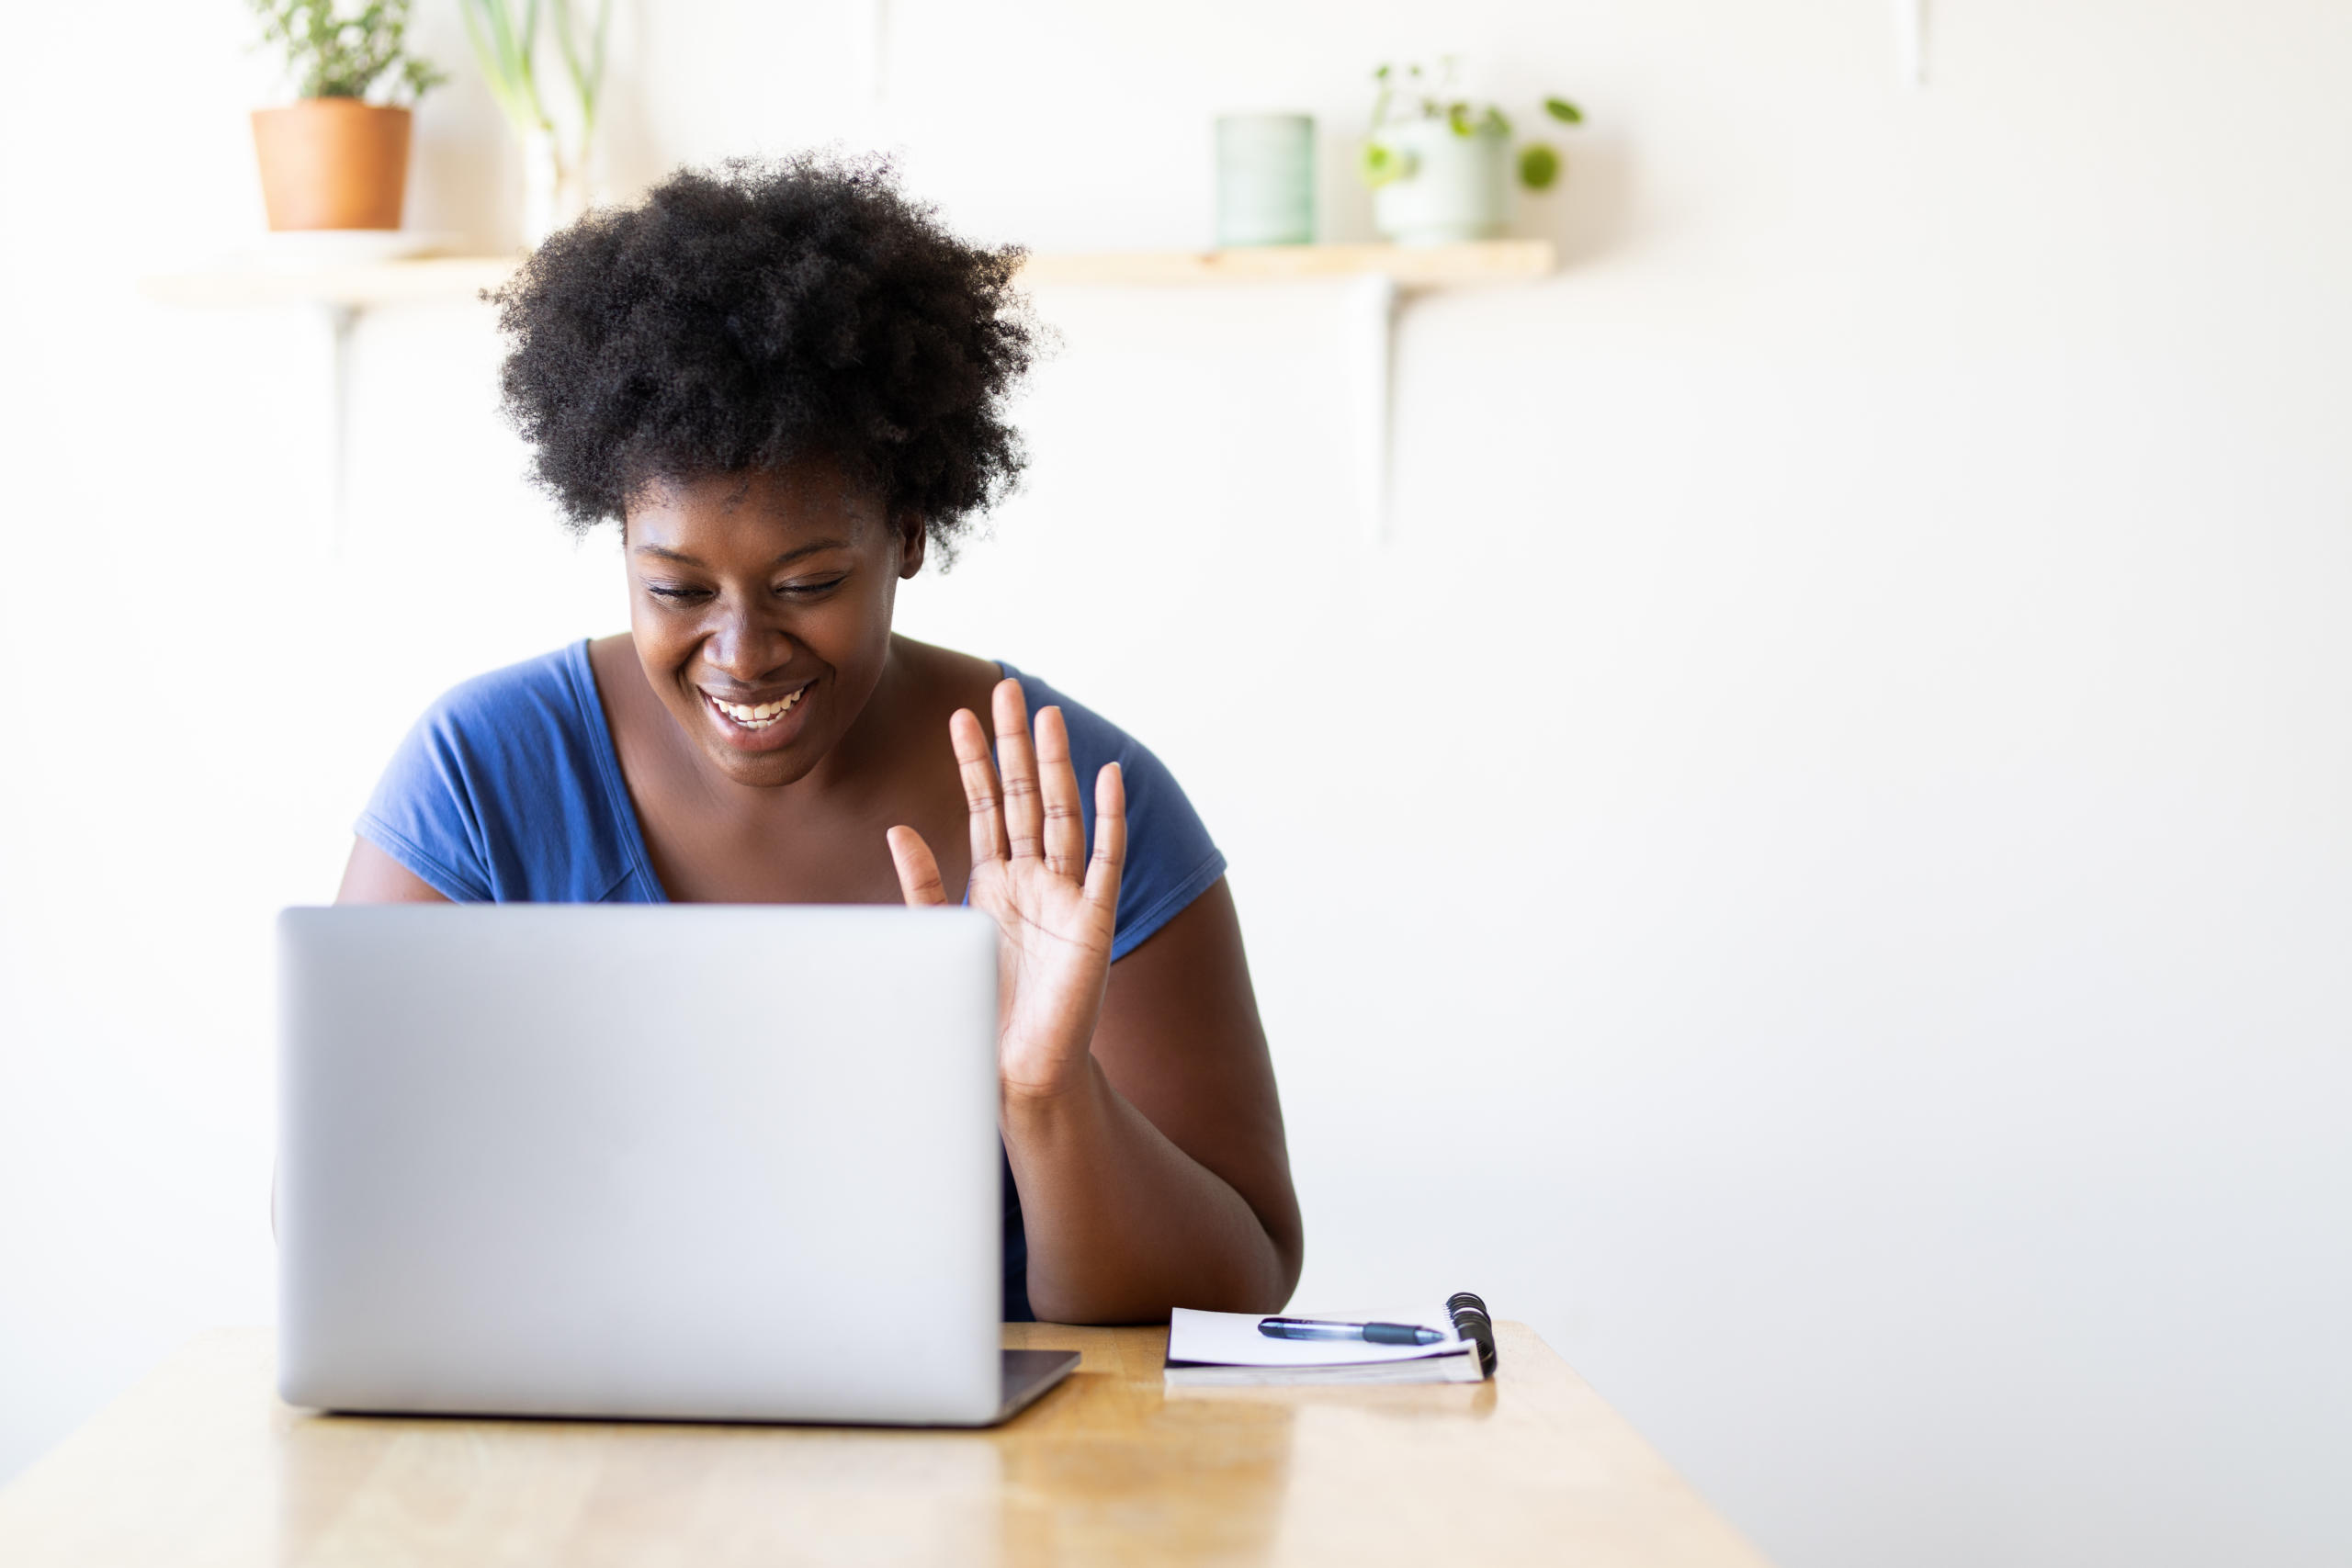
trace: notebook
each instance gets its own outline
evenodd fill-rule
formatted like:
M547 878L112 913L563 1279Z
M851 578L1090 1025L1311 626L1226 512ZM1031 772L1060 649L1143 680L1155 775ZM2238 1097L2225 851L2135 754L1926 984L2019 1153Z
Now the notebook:
M1428 1326L1445 1337L1430 1345L1382 1345L1355 1340L1297 1340L1269 1337L1259 1331L1265 1314L1218 1313L1180 1308L1173 1311L1163 1377L1170 1387L1239 1387L1290 1383L1327 1385L1480 1382L1492 1373L1496 1361L1491 1326L1480 1298L1460 1292L1442 1307L1363 1313L1294 1313L1286 1315L1354 1322L1382 1321Z

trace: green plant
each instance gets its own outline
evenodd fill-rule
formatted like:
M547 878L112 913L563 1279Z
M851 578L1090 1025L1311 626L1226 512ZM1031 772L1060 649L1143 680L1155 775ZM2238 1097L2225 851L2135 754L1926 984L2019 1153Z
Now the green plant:
M1425 73L1419 63L1408 63L1401 77L1390 64L1380 65L1373 74L1378 87L1371 118L1373 133L1363 149L1359 171L1366 186L1377 188L1411 173L1409 155L1381 142L1382 127L1420 120L1444 120L1455 135L1466 138L1481 134L1511 136L1513 126L1498 105L1477 105L1455 94L1456 60L1445 56L1435 73ZM1541 191L1555 183L1563 166L1560 152L1547 142L1532 141L1521 149L1516 164L1521 183L1529 190ZM1569 125L1583 123L1582 109L1565 98L1553 95L1543 99L1543 111L1555 121Z
M374 0L356 6L333 0L248 0L262 26L264 43L280 47L302 98L363 98L380 88L386 97L412 102L447 78L429 62L406 52L404 39L412 0Z
M537 0L459 0L469 38L492 94L516 132L526 137L554 129L539 89L536 57L542 3ZM577 144L584 148L594 128L605 68L612 0L597 0L594 23L583 53L571 0L550 0L545 6L578 110Z

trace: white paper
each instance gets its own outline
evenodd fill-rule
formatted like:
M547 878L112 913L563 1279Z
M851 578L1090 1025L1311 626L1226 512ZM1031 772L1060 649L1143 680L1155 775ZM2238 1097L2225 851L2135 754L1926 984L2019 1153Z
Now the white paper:
M1464 1342L1456 1336L1450 1315L1442 1308L1367 1313L1286 1312L1279 1315L1341 1322L1384 1321L1428 1326L1446 1336L1440 1343L1421 1346L1378 1345L1358 1340L1295 1340L1268 1337L1257 1327L1266 1314L1217 1313L1179 1308L1172 1311L1168 1357L1170 1361L1262 1367L1312 1367L1407 1360L1462 1353Z

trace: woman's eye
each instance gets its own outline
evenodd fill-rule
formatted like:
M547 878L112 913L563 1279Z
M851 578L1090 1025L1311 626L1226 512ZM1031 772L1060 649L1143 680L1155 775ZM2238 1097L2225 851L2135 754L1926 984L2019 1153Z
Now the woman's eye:
M695 602L707 596L707 590L681 585L668 584L648 584L648 592L655 597L668 602L680 604Z
M808 598L819 595L837 588L845 580L845 576L828 580L792 582L780 585L778 592L787 597Z

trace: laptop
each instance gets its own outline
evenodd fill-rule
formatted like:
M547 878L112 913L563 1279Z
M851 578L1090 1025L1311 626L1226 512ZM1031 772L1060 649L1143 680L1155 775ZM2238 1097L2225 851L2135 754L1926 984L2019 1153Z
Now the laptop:
M337 1411L943 1426L989 1426L1033 1402L1077 1365L1075 1352L1001 1350L1001 1242L994 924L977 911L840 907L399 905L288 909L280 916L279 1392L288 1404Z

